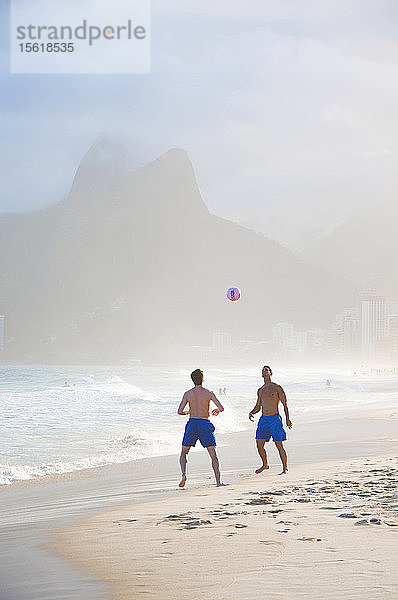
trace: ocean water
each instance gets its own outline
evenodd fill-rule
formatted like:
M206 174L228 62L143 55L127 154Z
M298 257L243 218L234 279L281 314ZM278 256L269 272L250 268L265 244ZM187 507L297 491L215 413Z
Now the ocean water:
M69 472L85 468L174 453L178 453L186 418L175 414L183 392L191 386L189 371L149 367L96 367L17 365L0 365L0 485L9 484L15 481L51 474ZM272 378L286 390L292 421L297 417L316 419L355 410L355 406L393 406L397 401L397 375L353 375L352 371L336 372L282 370ZM262 384L260 369L214 370L206 371L204 385L218 394L220 388L226 387L227 394L218 396L225 407L225 413L213 419L219 433L235 432L254 426L248 422L247 413L255 405L257 388ZM328 377L332 385L325 386Z

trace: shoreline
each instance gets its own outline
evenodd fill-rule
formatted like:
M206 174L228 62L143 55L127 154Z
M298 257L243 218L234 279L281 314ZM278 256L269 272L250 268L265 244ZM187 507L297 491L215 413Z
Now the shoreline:
M3 587L14 600L47 598L37 591L45 586L52 590L48 600L57 598L55 589L70 589L70 598L85 600L115 597L104 574L87 572L87 566L71 561L64 543L52 545L60 531L70 530L89 519L99 518L110 511L129 511L131 506L152 506L157 502L163 503L167 514L172 514L175 501L183 497L177 489L179 478L178 458L175 454L58 475L42 477L40 481L32 480L18 482L0 488L0 523L2 534L0 541L0 554L2 558ZM397 413L392 409L377 410L374 406L369 410L348 417L302 423L288 433L287 449L289 458L290 470L285 482L293 481L298 472L308 472L318 468L321 463L343 460L364 460L364 456L384 456L397 451L398 443L395 439ZM276 451L271 442L269 455L271 470L267 475L252 477L253 470L258 466L258 458L253 439L253 431L245 431L228 436L232 445L219 445L219 453L224 481L234 484L217 490L224 494L250 480L250 486L265 485L275 478L280 466ZM213 480L207 453L200 451L190 454L188 488L181 493L187 498L194 494L214 494L217 489L208 483ZM16 571L29 582L30 591L20 595L20 583L14 579ZM35 574L25 572L27 560L36 565ZM19 553L22 557L18 564L10 560ZM10 540L13 552L10 558Z
M287 443L295 436L297 428L306 430L310 426L317 424L323 429L322 423L342 422L347 419L357 419L373 417L378 420L391 416L398 417L398 409L393 401L384 401L382 407L372 402L364 406L339 406L332 409L322 409L315 411L296 415L294 419L294 426L292 430L286 429L284 412L280 412L287 435ZM21 479L0 485L0 498L3 489L11 487L16 488L61 482L67 480L81 479L87 477L96 476L101 477L101 473L113 475L112 471L123 470L124 466L132 468L141 464L150 464L150 462L178 456L177 449L167 454L157 455L120 462L112 462L93 467L88 467L57 473L53 473L32 477L28 479ZM228 447L236 445L248 444L254 444L254 433L258 418L256 418L256 423L247 426L247 428L239 431L224 433L217 433L217 418L212 419L216 426L216 435L218 448ZM201 447L199 441L196 448L191 451L190 456L194 456ZM181 438L183 433L185 420L181 422Z

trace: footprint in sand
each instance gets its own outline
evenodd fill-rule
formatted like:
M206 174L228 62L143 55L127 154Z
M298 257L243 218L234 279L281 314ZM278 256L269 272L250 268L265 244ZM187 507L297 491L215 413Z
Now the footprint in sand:
M235 528L247 528L248 526L244 524L237 523L236 525L235 523Z
M274 504L275 502L275 500L268 498L260 498L256 499L253 499L248 502L244 503L247 505L257 505Z
M116 524L121 525L122 522L128 522L132 523L133 522L137 522L137 519L123 519L119 521L115 521L112 523L118 523Z
M280 542L269 540L259 540L259 542L268 545L282 545L282 543Z
M183 526L184 524L184 529L193 529L203 525L208 525L213 523L209 520L196 519L192 519L192 520L182 522Z
M299 541L307 541L318 542L322 541L321 538L309 537L301 537L303 538L298 538Z
M187 513L180 515L175 515L173 514L165 517L164 521L178 522L182 525L184 529L193 529L203 525L208 525L213 523L210 520L200 519L193 517L189 517Z

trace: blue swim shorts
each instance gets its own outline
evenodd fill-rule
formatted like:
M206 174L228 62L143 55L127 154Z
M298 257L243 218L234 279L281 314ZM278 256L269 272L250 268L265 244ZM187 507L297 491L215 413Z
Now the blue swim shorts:
M210 420L202 418L190 418L186 425L182 445L185 446L195 446L198 439L203 447L206 448L212 446L216 446L216 441L214 433L215 428Z
M256 439L264 439L268 442L272 436L274 441L282 441L286 440L286 433L283 427L282 419L279 413L272 415L268 416L262 415L258 422L256 433Z

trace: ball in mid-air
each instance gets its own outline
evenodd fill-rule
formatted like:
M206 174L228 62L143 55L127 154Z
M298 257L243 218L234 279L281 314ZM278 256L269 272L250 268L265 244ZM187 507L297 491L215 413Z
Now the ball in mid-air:
M231 301L236 301L240 299L241 295L240 289L236 287L232 287L228 289L227 294L227 298Z

